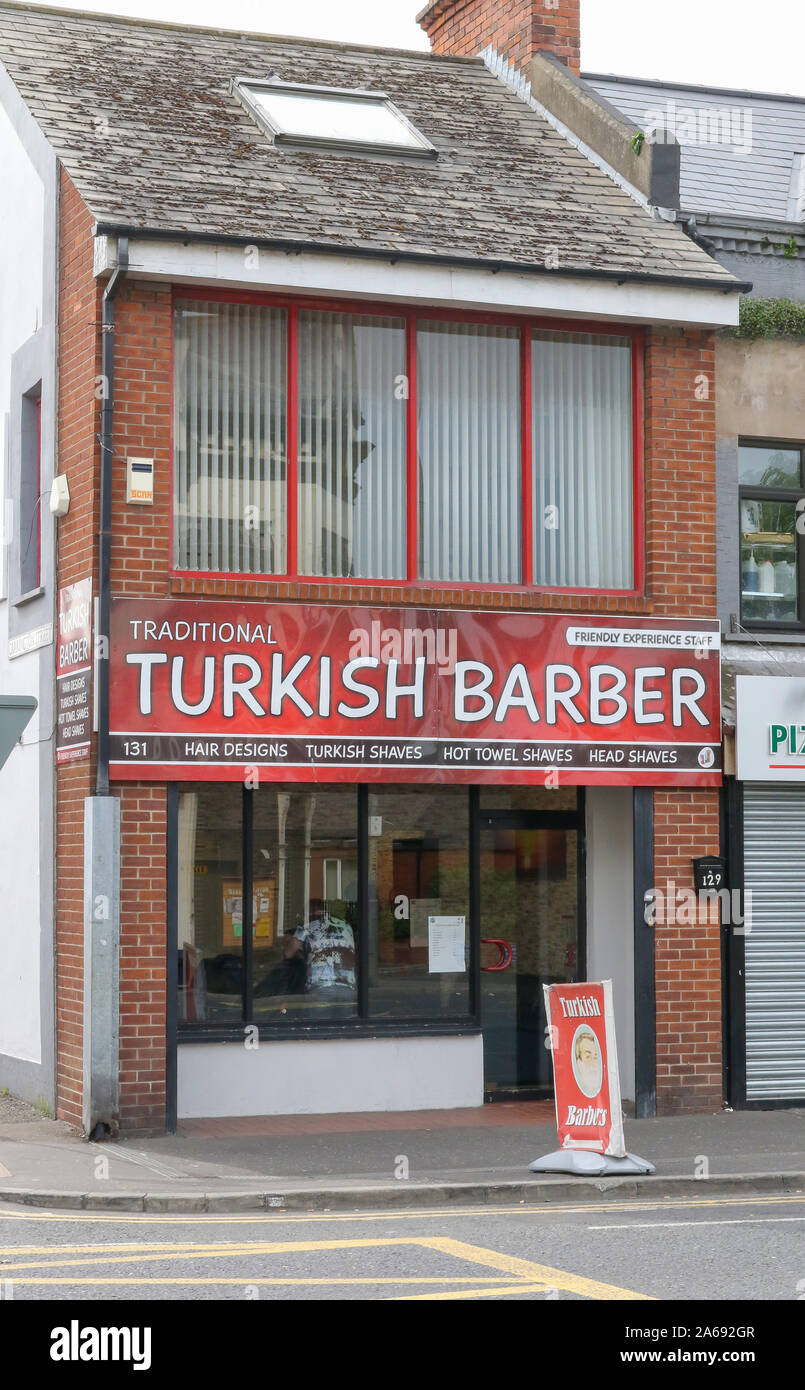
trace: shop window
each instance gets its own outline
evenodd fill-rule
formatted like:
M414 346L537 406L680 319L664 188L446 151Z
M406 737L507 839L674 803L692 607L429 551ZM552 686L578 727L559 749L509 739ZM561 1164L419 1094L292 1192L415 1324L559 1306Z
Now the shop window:
M177 938L179 953L178 994L178 1017L181 1024L241 1023L243 1016L244 959L243 934L242 789L236 785L205 785L179 792L177 816Z
M184 1036L242 1038L244 1027L255 1025L273 1036L310 1036L323 1027L347 1034L363 1027L396 1032L398 1025L452 1031L478 1026L479 996L473 985L472 920L479 932L486 1025L504 1030L507 1057L515 1021L527 1012L531 1031L541 1006L540 981L571 978L578 965L577 834L583 820L575 788L363 785L270 785L247 791L237 785L196 784L172 791L176 940L178 951L178 1024ZM517 946L504 968L495 957L505 943ZM476 853L476 905L471 907L471 859ZM472 808L477 807L475 852L471 829Z
M312 1023L355 1016L357 1007L358 861L357 793L354 787L263 787L254 794L253 866L254 924L253 1017L258 1022Z
M468 788L364 787L273 785L245 791L239 786L200 784L179 787L174 794L176 873L175 908L178 955L178 1026L185 1033L233 1036L252 1023L276 1033L364 1023L465 1024L470 1020L470 797Z
M268 302L177 297L175 336L175 571L387 584L417 582L633 593L639 586L639 490L635 491L636 360L641 339L616 332L558 332L527 323L472 322L430 314L367 312Z
M739 445L741 599L741 622L750 628L801 627L803 623L802 509L803 505L803 449L797 445L748 442Z
M241 1028L245 1022L305 1024L355 1017L357 1005L358 821L356 789L273 787L244 792L239 786L203 784L177 792L177 870L178 1018L180 1025Z
M369 1008L372 1019L419 1018L439 1019L462 1018L469 1014L469 806L466 788L388 788L369 789L369 853L368 926L370 959Z

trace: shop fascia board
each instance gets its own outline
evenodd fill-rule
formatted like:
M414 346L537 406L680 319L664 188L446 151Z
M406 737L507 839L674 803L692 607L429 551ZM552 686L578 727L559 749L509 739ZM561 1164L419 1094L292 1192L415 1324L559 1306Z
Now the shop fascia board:
M552 274L545 275L413 261L350 256L260 249L253 269L244 270L244 244L139 237L132 231L129 241L129 278L255 292L316 295L474 311L536 315L710 328L738 325L739 297L731 288L660 284L643 280L611 280ZM117 263L117 237L102 233L95 236L94 269L97 278L111 274Z

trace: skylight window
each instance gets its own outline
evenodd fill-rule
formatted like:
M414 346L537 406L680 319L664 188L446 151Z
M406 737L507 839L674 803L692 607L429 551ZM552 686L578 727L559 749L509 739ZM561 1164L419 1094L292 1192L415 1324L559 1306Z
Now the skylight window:
M239 78L232 87L251 113L273 138L275 143L370 152L400 153L429 158L437 156L434 147L411 124L384 93L283 83L275 80L259 83Z

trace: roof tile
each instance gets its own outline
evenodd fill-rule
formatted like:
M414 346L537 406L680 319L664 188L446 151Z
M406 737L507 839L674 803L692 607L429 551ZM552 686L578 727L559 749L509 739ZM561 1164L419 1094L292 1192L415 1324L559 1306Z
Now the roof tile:
M0 4L0 59L96 219L103 224L231 238L269 239L375 251L405 252L539 267L559 249L561 271L621 272L722 281L727 289L738 283L676 226L654 219L478 61L214 31ZM437 149L439 158L426 164L401 157L306 151L274 146L228 89L233 76L265 77L271 68L286 81L383 90Z

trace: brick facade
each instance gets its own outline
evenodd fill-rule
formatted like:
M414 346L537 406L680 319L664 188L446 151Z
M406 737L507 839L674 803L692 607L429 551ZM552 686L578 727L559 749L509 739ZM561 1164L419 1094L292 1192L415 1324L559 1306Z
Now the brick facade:
M647 335L645 367L645 444L647 479L646 516L646 553L649 595L654 601L656 614L716 617L716 544L713 500L716 494L715 402L715 344L713 332L656 328Z
M100 372L100 290L93 273L92 218L68 177L62 173L60 195L58 471L68 475L71 495L70 513L58 522L57 576L60 588L91 575L97 584L98 476L99 460L100 400L95 389ZM85 798L95 793L95 749L90 759L60 766L57 770L56 925L56 997L57 1115L73 1124L81 1125L83 1074L83 895L84 891L83 826Z
M652 331L647 337L645 375L646 397L645 434L647 481L646 518L647 573L657 615L716 617L716 545L713 500L716 494L714 334L670 328ZM659 1114L719 1108L722 1098L720 925L709 914L698 911L696 926L681 921L659 924L655 927L657 1028L657 1102ZM663 788L654 790L655 886L667 894L669 882L679 889L692 888L692 858L719 852L719 797L716 791Z
M715 911L696 907L694 924L684 920L686 914L678 907L676 920L655 925L655 969L657 1036L657 1106L659 1115L720 1109L722 1098L722 1017L720 928ZM655 884L666 895L672 882L677 890L692 888L691 858L719 852L719 795L717 791L662 788L654 791Z
M444 588L351 586L171 576L172 302L171 289L126 279L117 300L112 576L112 594L160 598L176 594L359 603L413 603L445 607L506 607L710 618L717 612L713 508L703 509L701 498L715 494L714 340L711 332L661 328L647 330L645 348L645 450L646 588L640 597L492 593ZM112 790L121 799L121 1120L124 1128L155 1131L163 1127L165 1111L166 904L166 789L156 784L123 783ZM94 381L100 371L100 292L92 274L91 218L66 177L62 189L59 436L60 470L69 473L72 498L69 516L59 523L59 585L97 572L97 522L100 419ZM669 926L657 930L658 1101L662 1112L712 1108L721 1098L719 927L706 921L695 927ZM57 934L58 1114L76 1124L81 1118L83 918L83 799L94 792L94 759L58 769ZM655 792L655 883L692 887L691 857L718 850L718 793L660 789ZM155 457L155 506L147 508L126 506L124 457L130 453Z
M428 35L434 51L453 56L474 56L490 45L521 70L538 51L550 51L576 73L580 72L580 0L435 0L418 17L418 21Z
M120 1036L120 1102L122 1127L157 1133L164 1129L166 1108L166 982L167 864L166 860L167 792L165 785L128 783L117 789L121 801Z

